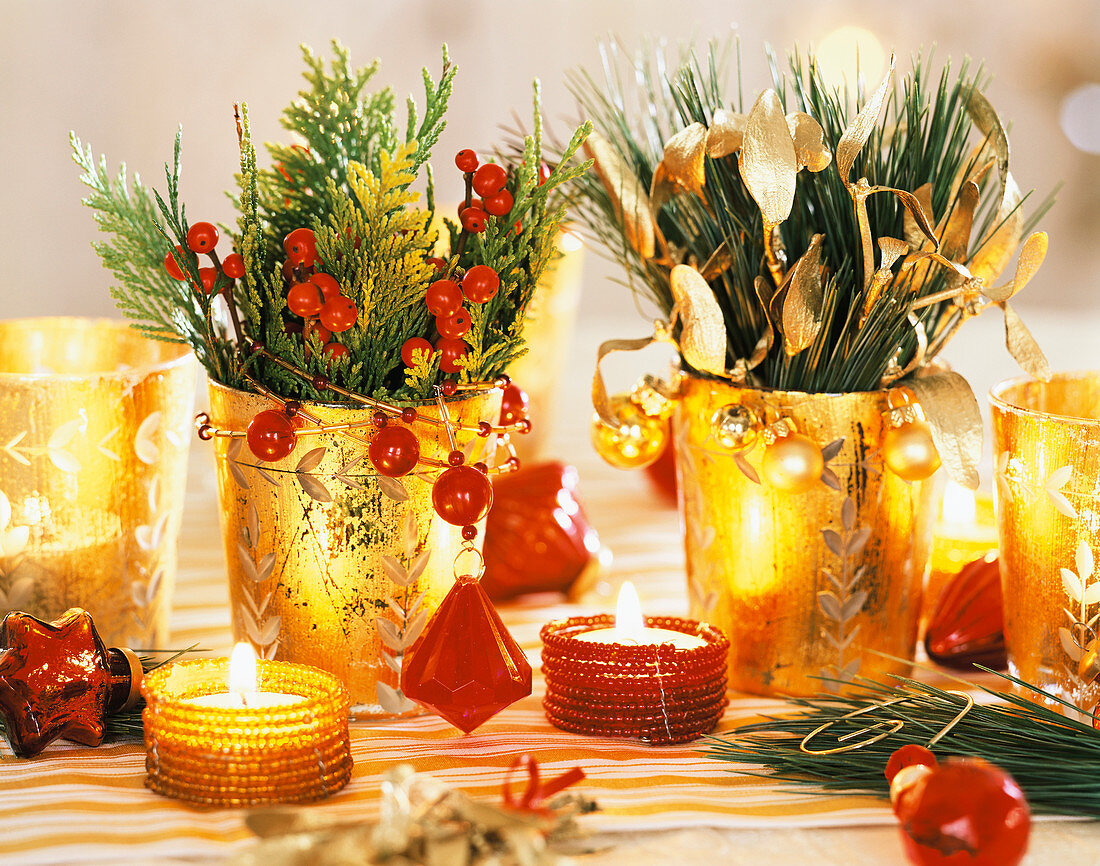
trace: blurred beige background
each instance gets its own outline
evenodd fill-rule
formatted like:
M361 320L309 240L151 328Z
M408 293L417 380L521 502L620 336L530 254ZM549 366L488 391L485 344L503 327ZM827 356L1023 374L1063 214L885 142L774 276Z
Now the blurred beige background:
M1011 126L1015 174L1023 188L1066 184L1045 226L1053 236L1046 267L1022 298L1020 306L1096 311L1100 276L1098 156L1075 148L1059 124L1064 99L1079 87L1100 81L1100 4L1092 0L869 2L656 2L652 0L512 0L378 0L189 2L23 2L0 0L0 222L3 316L49 313L110 314L108 280L89 245L94 233L92 214L78 203L83 191L67 149L70 128L116 165L123 159L153 185L163 186L162 162L170 156L175 127L183 123L185 147L183 192L191 219L230 220L232 210L221 192L231 186L237 157L231 102L249 101L259 141L282 135L277 114L300 86L299 41L321 50L337 35L360 63L382 56L380 83L391 83L399 96L420 89L420 67L438 70L439 46L445 40L460 68L447 133L435 156L442 184L452 179L444 169L458 147L490 148L514 109L527 116L532 77L542 77L546 115L553 121L574 115L562 73L579 64L596 67L598 38L612 32L633 46L643 34L659 34L671 41L722 34L734 26L743 39L746 75L755 88L766 81L761 45L768 41L779 50L823 40L841 25L862 24L903 60L922 44L938 43L938 57L983 57L996 79L988 95ZM614 270L592 257L589 264L581 313L621 313L636 330L623 290L606 279ZM1100 86L1079 93L1076 132L1100 151Z

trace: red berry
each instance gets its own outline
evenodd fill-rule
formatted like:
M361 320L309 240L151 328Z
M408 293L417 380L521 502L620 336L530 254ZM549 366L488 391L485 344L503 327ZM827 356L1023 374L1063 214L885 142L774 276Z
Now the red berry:
M514 199L511 193L507 189L502 189L501 191L489 197L484 200L484 209L489 214L502 217L507 215L511 210L514 203Z
M474 209L480 211L484 210L481 200L474 198L468 205L463 202L460 202L457 209L457 213L460 218L464 210L469 209Z
M510 383L503 390L499 423L506 426L514 424L526 418L529 406L529 399L527 394L514 383Z
M463 526L475 524L485 517L491 507L493 499L493 489L487 477L471 466L460 465L448 469L441 474L434 483L432 491L432 500L435 511L446 522L456 526Z
M340 295L341 289L338 282L330 275L322 273L315 273L309 280L321 290L325 303Z
M462 291L466 298L473 303L484 304L493 298L497 292L500 282L497 272L487 265L475 265L468 270L462 281Z
M315 320L309 320L303 328L303 339L312 340L314 339L323 346L329 342L331 337L331 332L319 322Z
M522 221L517 220L514 227L514 232L516 236L520 235L522 231Z
M544 162L540 162L538 170L538 185L541 186L548 180L552 172L550 166Z
M437 257L428 257L426 260L427 263L433 265L438 273L443 272L446 268L447 263L443 258Z
M460 309L451 316L440 316L436 318L436 327L442 338L457 339L464 337L471 329L471 322L469 313L464 309Z
M197 253L207 253L213 251L217 245L219 238L219 233L216 226L208 222L197 222L190 226L186 238L188 248Z
M313 231L307 228L299 228L290 232L284 240L283 247L288 259L295 264L301 264L312 265L316 258L316 241Z
M477 235L485 230L485 212L479 207L471 207L464 208L460 215L460 222L464 230Z
M183 254L182 249L178 244L175 248L177 254L169 253L165 256L164 262L164 266L168 274L174 279L182 281L186 278L181 266L183 261Z
M290 320L284 321L283 330L286 335L290 336L303 333L303 323L302 323L292 319Z
M931 767L936 767L938 763L933 753L925 747L913 744L908 744L896 750L891 755L885 769L885 776L888 782L892 782L894 778L902 768L919 764Z
M304 318L316 316L325 305L324 299L320 288L310 280L293 286L287 294L287 305L291 312Z
M330 365L350 357L350 352L348 348L342 344L334 342L330 342L325 345L323 350L326 360Z
M420 445L414 433L406 427L390 425L378 430L371 439L368 448L368 456L371 463L380 474L390 477L398 477L408 474L416 465L420 455Z
M434 350L430 342L423 338L417 337L413 337L404 342L401 349L401 355L402 361L407 367L411 367L415 366L413 353L417 351L423 351L429 359Z
M507 178L507 174L504 168L496 164L491 163L480 166L475 172L472 181L473 190L480 196L485 197L494 195L504 188Z
M216 268L212 267L199 268L199 274L202 284L203 290L208 294L213 290L218 278L218 272Z
M457 362L466 356L469 350L467 343L461 339L453 339L442 337L435 342L435 348L441 355L439 366L440 370L447 373L455 373L463 368Z
M355 325L358 317L357 308L353 301L343 296L338 296L324 304L320 312L320 319L322 324L331 331L335 333L342 333Z
M464 173L469 173L477 170L479 163L476 153L471 149L463 149L456 154L455 163L458 169Z
M245 266L242 257L236 253L231 253L222 260L222 264L223 270L226 276L232 279L237 279L243 277L245 273Z
M437 317L454 315L461 307L463 294L460 287L455 281L447 279L440 279L432 283L428 288L425 295L425 302L428 310L432 315Z
M282 410L266 410L260 412L252 418L248 425L246 433L246 441L253 454L259 459L265 461L279 460L289 455L294 449L296 443L295 422Z

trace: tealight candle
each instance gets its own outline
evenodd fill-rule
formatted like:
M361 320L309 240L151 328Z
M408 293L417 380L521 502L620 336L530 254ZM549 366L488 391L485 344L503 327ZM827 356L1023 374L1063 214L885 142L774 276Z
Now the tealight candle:
M940 519L934 529L930 574L925 590L925 618L929 615L946 583L964 567L970 563L997 553L998 541L992 497L981 492L975 493L949 480L944 492Z
M611 628L597 629L577 635L576 640L612 644L617 643L640 646L670 643L678 649L695 649L705 646L705 642L697 636L664 628L645 627L641 611L640 602L636 589L630 581L625 581L621 589L617 601L615 623Z
M299 695L258 691L257 681L257 661L255 653L250 644L241 642L236 644L230 657L228 683L228 691L190 698L185 701L193 705L227 709L240 708L256 709L290 705L303 702L305 698Z

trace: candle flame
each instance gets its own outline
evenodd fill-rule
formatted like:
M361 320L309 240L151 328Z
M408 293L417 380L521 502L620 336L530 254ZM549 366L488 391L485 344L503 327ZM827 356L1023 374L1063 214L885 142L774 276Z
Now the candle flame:
M629 580L622 585L617 601L615 627L625 639L631 639L641 642L643 636L644 622L640 607L640 601L635 588Z
M228 685L230 693L239 697L243 705L247 706L246 695L255 694L258 690L258 680L256 654L250 644L242 642L236 644L231 654L229 666Z
M959 524L972 524L976 522L976 498L973 492L952 481L947 484L944 494L941 512L944 522Z

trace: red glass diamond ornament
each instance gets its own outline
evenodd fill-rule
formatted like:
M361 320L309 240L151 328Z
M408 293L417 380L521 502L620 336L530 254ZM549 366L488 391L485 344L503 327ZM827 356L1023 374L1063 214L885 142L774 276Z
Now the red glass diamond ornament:
M432 710L464 732L469 733L512 703L530 694L532 689L532 670L522 650L506 629L476 577L464 575L458 578L407 658L401 676L401 689L407 697Z
M51 624L21 612L9 612L0 626L0 710L13 750L18 757L34 757L55 739L62 737L87 746L97 746L103 741L107 713L118 711L132 693L130 663L118 649L107 650L95 629L91 616L84 610L72 608Z

